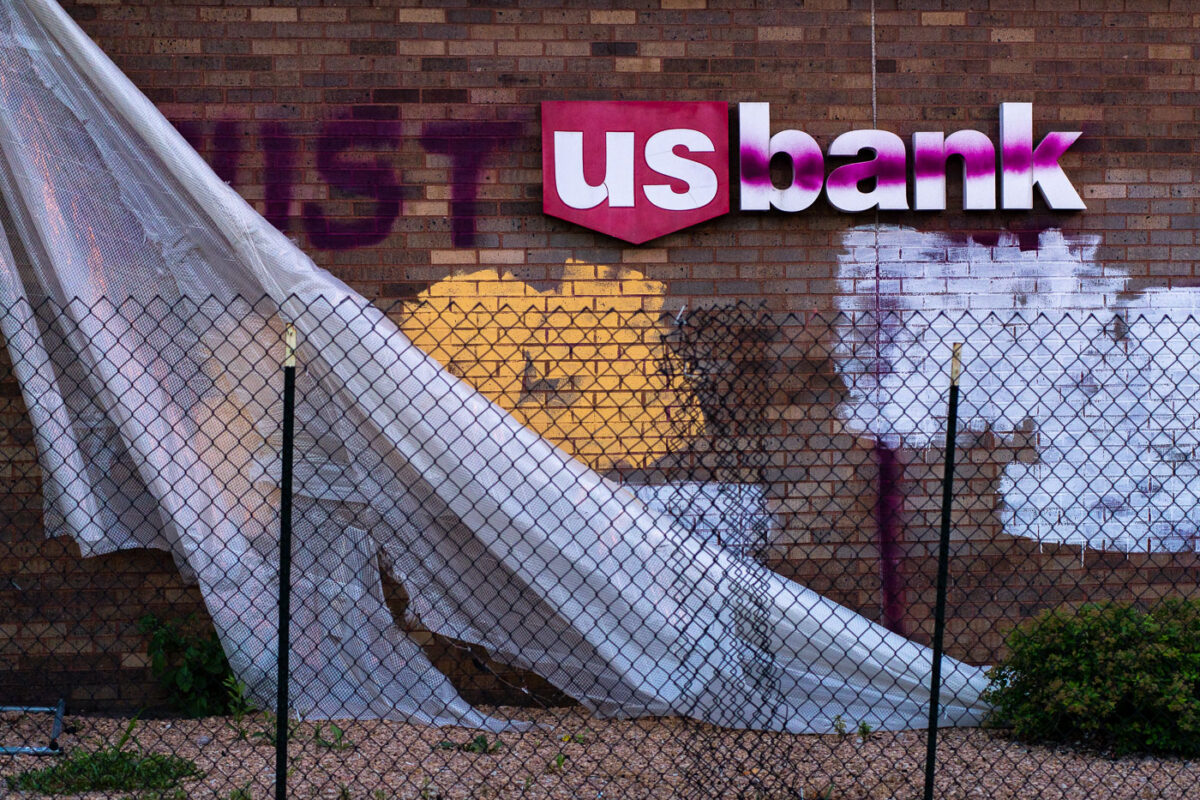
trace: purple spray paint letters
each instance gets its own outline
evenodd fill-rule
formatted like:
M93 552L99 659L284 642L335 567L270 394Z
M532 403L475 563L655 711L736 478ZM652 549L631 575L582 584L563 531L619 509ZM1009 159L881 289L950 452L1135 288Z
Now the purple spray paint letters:
M456 247L470 247L476 245L476 218L483 210L477 202L480 177L486 163L493 153L508 145L520 135L521 127L518 122L478 121L428 123L420 140L423 148L429 152L448 156L451 160L451 196L450 209L453 243Z
M385 121L342 119L327 123L323 134L317 141L317 170L336 193L371 199L369 210L363 215L355 204L354 214L340 218L331 216L320 204L314 202L304 203L302 216L304 229L312 245L320 249L341 250L378 244L388 237L401 209L401 193L399 181L388 161L379 154L369 160L356 159L351 151L360 146L375 153L385 148L398 146L400 139L398 125Z
M295 140L281 123L271 122L263 125L260 131L259 138L265 157L265 203L264 216L273 226L286 233L290 226L290 205L295 177L294 166L297 148Z
M335 197L361 198L366 202L355 204L351 213L336 217L325 203L306 202L301 209L301 224L313 248L339 250L374 246L388 237L402 210L402 180L381 152L398 148L402 137L397 123L386 121L340 119L326 123L316 141L317 169ZM476 216L484 210L477 201L480 179L489 159L521 136L520 122L480 122L428 123L420 140L426 151L451 157L451 218L454 245L469 247L476 243ZM300 139L281 122L266 122L258 128L258 144L264 156L264 217L277 228L288 233L293 223L291 208L299 173ZM190 145L207 154L214 170L222 180L235 185L248 134L236 120L219 120L210 130L201 122L186 119L176 125Z

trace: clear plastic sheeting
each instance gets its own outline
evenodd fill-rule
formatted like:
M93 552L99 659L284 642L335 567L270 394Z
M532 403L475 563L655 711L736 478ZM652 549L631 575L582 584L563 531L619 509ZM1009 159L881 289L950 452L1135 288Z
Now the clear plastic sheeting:
M159 113L51 0L11 0L0 7L0 170L4 331L35 427L46 488L48 533L72 535L87 555L144 546L167 548L198 582L232 666L262 704L275 696L281 330L287 319L301 335L297 415L291 704L303 717L395 718L496 729L511 723L475 712L432 665L384 603L380 570L389 569L410 595L407 613L434 632L483 646L496 659L535 671L600 715L680 714L726 726L827 733L839 717L887 729L925 726L932 652L712 542L561 452L415 347L382 312L313 263L217 177ZM941 699L945 724L976 724L985 712L983 669L948 660Z

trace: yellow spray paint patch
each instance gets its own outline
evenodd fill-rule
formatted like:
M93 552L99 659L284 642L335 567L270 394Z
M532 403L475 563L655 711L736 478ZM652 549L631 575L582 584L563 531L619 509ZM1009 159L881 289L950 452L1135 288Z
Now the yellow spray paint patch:
M643 467L685 444L703 428L697 399L661 371L667 352L660 338L666 329L660 322L665 286L629 269L598 266L569 260L554 288L542 291L508 273L486 270L455 276L436 283L418 297L420 303L400 323L405 333L420 347L528 426L598 471L618 466Z

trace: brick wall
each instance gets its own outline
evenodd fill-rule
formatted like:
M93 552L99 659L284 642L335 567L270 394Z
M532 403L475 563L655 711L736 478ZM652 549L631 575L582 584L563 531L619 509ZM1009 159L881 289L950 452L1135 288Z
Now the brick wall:
M629 271L660 287L653 301L668 312L738 299L760 304L769 313L835 310L841 234L850 226L875 223L967 236L974 232L1060 230L1099 236L1098 262L1130 273L1132 287L1197 285L1197 80L1200 19L1187 2L1012 0L974 3L975 10L945 10L944 3L842 0L773 3L701 0L465 6L431 0L416 8L385 0L66 0L70 13L230 183L334 274L380 302L416 298L455 276L484 271L594 304L611 295L607 272L563 280L568 260ZM977 128L995 137L1000 102L1033 102L1036 136L1051 129L1084 131L1061 163L1089 207L1085 212L889 213L846 216L821 201L799 214L731 214L636 247L542 215L538 102L580 99L769 101L774 129L802 128L824 144L846 130L876 126L908 138L914 131ZM147 691L143 645L131 626L144 609L173 602L192 610L200 603L163 554L129 554L82 561L62 542L39 543L33 478L9 471L0 607L4 609L6 687L23 686L48 663L31 644L67 653L75 699L139 701ZM1002 457L982 444L967 452L972 521L991 534L956 544L954 574L979 576L953 593L951 632L990 631L954 647L957 654L986 661L998 645L995 623L1062 600L1111 594L1157 595L1184 578L1195 588L1193 555L1103 556L1068 547L1043 548L997 533L995 484ZM869 519L876 483L870 443L830 422L838 391L826 353L815 348L808 372L767 379L793 400L771 402L786 425L792 464L828 463L831 477L813 490L842 497L838 520L796 510L777 537L778 568L874 617L879 613L878 569ZM910 631L927 628L938 466L907 452L904 558ZM29 432L8 380L4 448L27 467L32 457ZM64 685L62 670L39 685ZM952 179L949 207L960 201Z

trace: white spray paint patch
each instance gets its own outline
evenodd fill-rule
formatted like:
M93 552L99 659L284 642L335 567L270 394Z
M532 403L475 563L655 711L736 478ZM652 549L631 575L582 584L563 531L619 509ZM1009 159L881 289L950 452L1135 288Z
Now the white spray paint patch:
M852 430L869 433L892 446L926 448L944 441L951 342L964 341L965 372L960 395L960 427L1008 438L1032 427L1038 458L1032 463L1014 460L1007 465L1000 484L1005 532L1047 542L1064 542L1118 550L1194 550L1200 525L1200 385L1194 377L1200 364L1200 290L1154 290L1123 298L1128 276L1095 263L1095 237L1068 238L1056 231L1042 232L1035 248L1022 249L1016 236L1002 234L992 246L892 226L848 230L840 260L839 309L845 314L835 355L850 395L839 411Z

